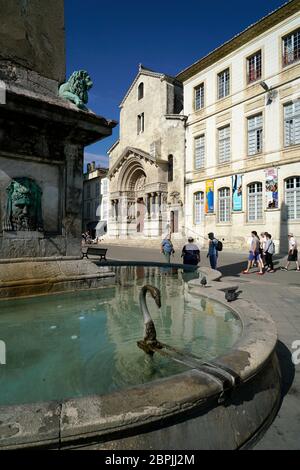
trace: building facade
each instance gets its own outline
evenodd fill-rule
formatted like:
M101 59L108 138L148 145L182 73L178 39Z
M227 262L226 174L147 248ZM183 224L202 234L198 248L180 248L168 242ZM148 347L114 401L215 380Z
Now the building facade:
M106 234L108 230L109 210L110 201L109 196L109 179L110 178L106 177L102 179L101 180L101 218L100 222L101 222L99 229L99 236Z
M84 175L83 190L83 230L84 232L88 231L93 238L102 236L107 230L107 214L103 208L103 196L104 196L104 200L107 199L107 176L108 170L103 168L96 168L95 162L87 165L87 171ZM106 193L105 196L102 194L104 189ZM106 218L104 218L105 214Z
M184 115L188 116L186 127L186 146L185 225L187 230L204 238L211 231L216 233L219 239L224 238L226 247L245 249L252 230L272 233L277 248L285 250L287 233L292 232L300 237L300 14L298 1L291 1L258 22L176 76L184 84Z
M177 78L184 82L184 114L188 116L186 132L186 228L205 237L212 231L230 247L246 248L251 231L271 233L278 247L285 248L287 233L291 231L300 234L300 15L298 2L290 2L266 17L181 73Z
M183 94L182 83L172 77L151 71L140 66L138 73L120 106L120 138L108 152L110 159L109 173L110 183L110 205L109 236L115 238L141 237L160 238L164 233L171 232L176 236L181 237L181 230L184 225L184 215L183 211L184 189L185 118L182 112L183 107L182 100Z

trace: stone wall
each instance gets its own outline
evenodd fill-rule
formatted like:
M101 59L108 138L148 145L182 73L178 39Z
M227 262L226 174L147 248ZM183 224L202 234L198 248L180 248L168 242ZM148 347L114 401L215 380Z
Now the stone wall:
M0 29L0 62L6 61L12 63L17 66L33 71L45 77L56 81L60 83L64 81L65 75L64 0L52 0L48 2L44 0L0 0L0 10L1 14Z

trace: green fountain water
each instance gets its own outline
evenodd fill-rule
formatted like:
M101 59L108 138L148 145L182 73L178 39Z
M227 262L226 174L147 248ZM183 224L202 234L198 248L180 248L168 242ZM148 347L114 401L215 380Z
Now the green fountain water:
M116 267L117 281L115 286L88 291L0 302L0 339L5 342L7 350L6 366L0 366L0 405L28 403L69 398L94 394L102 394L148 382L182 372L186 367L158 354L150 358L138 348L136 343L143 338L144 325L138 301L140 289L144 284L151 284L161 289L162 307L159 311L152 298L147 299L150 312L156 326L158 340L205 360L214 358L230 349L241 333L241 323L226 306L202 297L194 296L190 293L180 271L172 273L167 269L139 267Z

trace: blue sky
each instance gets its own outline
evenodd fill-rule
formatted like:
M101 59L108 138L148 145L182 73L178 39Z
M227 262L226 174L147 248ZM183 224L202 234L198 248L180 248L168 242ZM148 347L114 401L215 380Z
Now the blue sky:
M89 108L98 114L111 119L119 120L119 104L137 73L139 63L159 72L175 75L259 19L283 4L284 0L253 0L247 3L235 0L217 0L209 2L198 0L153 0L149 1L135 0L116 0L112 2L100 0L65 0L66 49L68 77L74 70L85 69L90 73L95 85L90 93ZM86 162L94 160L104 166L108 166L107 150L118 138L118 126L112 136L86 149Z

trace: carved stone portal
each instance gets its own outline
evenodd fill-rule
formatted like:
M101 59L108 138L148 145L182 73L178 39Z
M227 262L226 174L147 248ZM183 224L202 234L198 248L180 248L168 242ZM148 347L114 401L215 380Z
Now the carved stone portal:
M43 231L43 224L41 200L42 192L40 188L34 180L24 177L13 179L7 189L7 204L4 225L4 231Z

